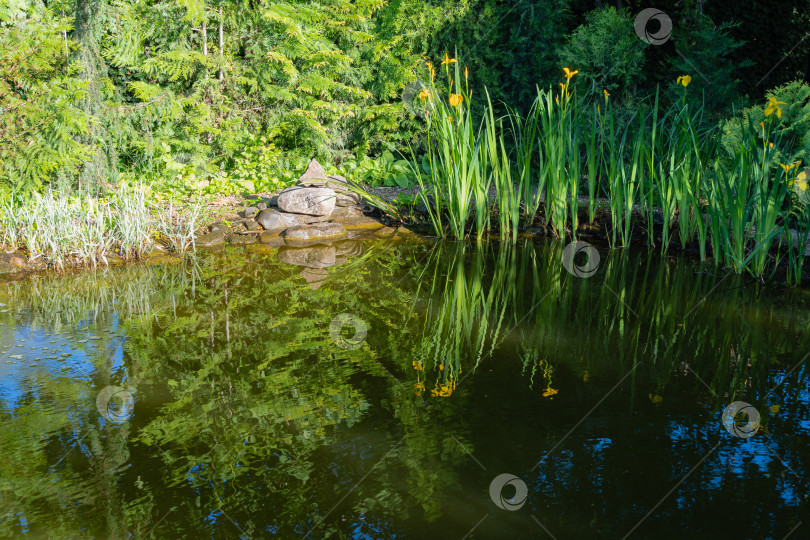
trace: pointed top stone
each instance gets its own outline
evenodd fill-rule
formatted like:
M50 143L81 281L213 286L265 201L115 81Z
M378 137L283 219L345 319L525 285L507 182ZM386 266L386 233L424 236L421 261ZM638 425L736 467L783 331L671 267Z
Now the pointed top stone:
M305 172L299 177L298 182L299 185L325 185L329 179L325 172L325 171L321 164L313 157L309 163Z

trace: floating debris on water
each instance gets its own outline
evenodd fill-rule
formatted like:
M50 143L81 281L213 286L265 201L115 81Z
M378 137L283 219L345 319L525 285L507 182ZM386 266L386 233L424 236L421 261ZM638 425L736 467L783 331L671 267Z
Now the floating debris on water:
M10 355L9 358L18 359L16 360L21 360L24 358L20 355Z

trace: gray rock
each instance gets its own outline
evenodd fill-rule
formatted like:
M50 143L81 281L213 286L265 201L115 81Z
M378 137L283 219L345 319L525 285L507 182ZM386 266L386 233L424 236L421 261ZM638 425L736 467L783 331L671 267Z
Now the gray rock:
M313 158L309 163L305 172L298 179L298 185L309 186L315 186L320 187L325 186L328 179L324 169L317 160Z
M295 186L284 190L279 194L278 203L279 208L285 212L310 215L315 216L327 216L331 214L335 207L336 201L336 194L334 190L328 188Z
M338 193L336 200L336 206L341 207L347 207L356 205L362 203L362 198L359 194L355 192L348 192Z
M195 243L197 247L217 247L223 245L225 242L225 232L217 230L204 235L197 239L196 239Z
M258 212L258 208L254 206L250 206L245 208L243 212L244 217L249 219L250 218L254 217Z
M228 228L223 222L219 221L213 224L212 224L210 228L210 232L219 231L224 232L222 233L227 233L229 229Z
M281 235L284 239L286 245L290 246L299 247L320 243L330 242L344 238L347 234L346 228L342 225L338 223L323 223L301 226L292 227L285 230Z
M256 219L259 225L269 231L276 229L283 229L295 226L304 225L327 220L330 216L309 216L302 214L292 214L280 212L272 208L262 211Z
M277 230L266 231L260 235L258 239L260 243L269 246L274 247L278 247L284 245L284 240L280 236L284 229L275 229Z
M323 168L314 157L309 163L307 169L298 179L297 185L311 187L327 187L333 189L337 192L341 193L347 191L348 180L344 177L340 175L327 175Z
M234 245L247 245L252 244L257 242L256 234L237 234L228 238L228 243Z
M357 230L369 231L370 232L384 227L384 225L375 219L363 215L359 217L344 217L340 219L340 224L350 231Z
M339 207L335 208L330 217L330 221L339 222L345 219L357 218L364 217L364 214L362 208L355 206L348 206L344 207Z
M335 265L336 261L336 251L334 247L330 246L315 246L303 248L292 248L287 246L279 248L278 257L280 261L288 264L318 269L324 269Z
M254 219L248 219L243 222L243 223L246 230L251 231L260 228L260 226L258 222Z
M267 209L267 205L265 202L261 202L257 204L256 207L259 211L263 211L263 210Z

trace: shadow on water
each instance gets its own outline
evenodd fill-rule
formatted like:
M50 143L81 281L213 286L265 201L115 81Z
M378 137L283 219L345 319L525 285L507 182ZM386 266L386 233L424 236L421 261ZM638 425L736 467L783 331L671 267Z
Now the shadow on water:
M802 289L780 290L680 258L660 258L603 250L590 278L569 265L563 243L487 244L431 243L400 236L385 242L359 239L305 250L228 248L176 266L137 266L62 277L48 276L0 285L0 535L187 537L517 538L728 537L781 538L810 526L807 509L810 419L806 356L810 351L810 295ZM749 403L759 414L759 428L746 430L750 415L722 423L725 407L736 401Z

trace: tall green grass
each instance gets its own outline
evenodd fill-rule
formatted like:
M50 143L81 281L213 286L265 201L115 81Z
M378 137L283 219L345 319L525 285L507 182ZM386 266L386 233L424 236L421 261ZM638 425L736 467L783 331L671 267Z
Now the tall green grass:
M429 82L418 96L426 105L425 113L428 126L428 151L430 163L429 185L425 185L421 175L416 175L422 189L420 196L427 208L429 217L437 235L462 238L468 235L467 221L472 217L474 222L476 239L482 239L488 227L489 215L489 194L491 179L488 163L489 156L484 146L485 139L481 122L474 122L471 107L471 94L467 81L467 72L462 76L458 63L447 58L440 68L438 82L433 66L429 64L430 72Z
M132 187L123 186L108 199L60 193L49 190L42 194L35 193L32 198L24 202L11 200L0 207L0 224L5 247L11 250L24 249L30 261L40 261L61 269L68 263L82 263L94 266L108 263L108 257L115 255L125 259L139 258L159 247L158 239L162 238L165 246L172 250L181 252L193 247L193 238L199 228L200 204L175 216L171 202L167 214L162 207L150 202L146 185L137 185Z
M808 207L789 186L797 181L798 168L784 169L797 162L792 149L780 139L777 115L770 116L767 127L741 123L732 134L724 133L722 121L708 118L703 104L687 100L685 94L663 95L658 91L650 101L638 104L630 118L612 103L607 93L600 99L579 96L570 83L576 72L567 71L559 88L541 90L525 116L507 106L505 115L498 115L487 93L481 122L474 122L466 70L462 76L458 62L443 63L438 87L433 73L422 95L427 107L430 177L421 188L436 235L464 238L474 229L479 241L496 225L503 241L517 242L518 230L533 223L540 213L557 237L576 237L580 193L587 193L588 218L594 222L598 197L606 194L610 213L608 240L613 246L629 246L639 228L645 231L646 243L667 253L675 237L682 249L695 245L701 259L758 277L772 274L782 262L788 269L790 282L799 280L804 256L793 240L787 250L777 240L807 229ZM494 188L495 202L489 199L490 188Z

